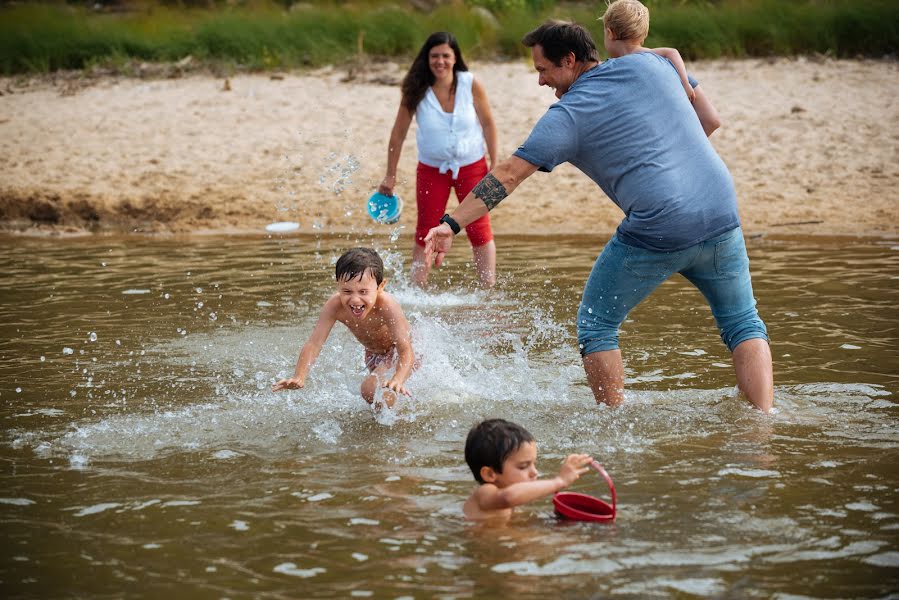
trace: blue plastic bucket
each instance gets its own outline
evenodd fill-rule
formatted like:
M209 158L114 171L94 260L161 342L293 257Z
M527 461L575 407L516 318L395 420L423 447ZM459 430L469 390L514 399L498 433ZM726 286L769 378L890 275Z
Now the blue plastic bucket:
M403 206L402 200L397 195L389 196L376 192L368 199L367 206L368 213L375 222L383 224L392 224L398 221L402 212Z

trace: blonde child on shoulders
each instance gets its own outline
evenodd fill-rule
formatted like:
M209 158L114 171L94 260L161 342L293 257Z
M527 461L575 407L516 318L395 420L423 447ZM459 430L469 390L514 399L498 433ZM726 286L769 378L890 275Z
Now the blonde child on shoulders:
M642 45L649 33L649 12L646 6L637 0L614 0L609 5L602 18L604 26L604 45L610 58L616 58L638 52L652 52L669 60L674 66L690 101L694 102L696 95L687 75L685 64L678 50L671 48L646 48Z

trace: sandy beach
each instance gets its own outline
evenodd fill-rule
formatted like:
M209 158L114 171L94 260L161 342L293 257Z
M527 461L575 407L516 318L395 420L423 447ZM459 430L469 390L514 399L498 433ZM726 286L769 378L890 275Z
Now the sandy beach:
M298 221L302 233L364 231L373 227L365 212L365 201L384 175L387 139L399 101L399 83L406 65L379 63L353 68L331 68L305 73L238 75L228 79L192 74L173 79L64 76L0 80L0 231L40 234L67 234L91 231L156 233L263 232L267 222ZM687 65L721 113L724 125L711 139L735 178L744 230L749 234L896 236L899 226L899 63L890 60L783 59L697 62ZM536 173L492 214L496 234L611 233L622 216L619 210L580 172L566 164L551 174ZM499 128L501 157L511 154L554 98L550 89L539 87L530 63L525 61L468 64L486 86ZM407 202L400 224L408 234L414 227L414 172L416 153L413 128L407 139L400 164L398 192Z

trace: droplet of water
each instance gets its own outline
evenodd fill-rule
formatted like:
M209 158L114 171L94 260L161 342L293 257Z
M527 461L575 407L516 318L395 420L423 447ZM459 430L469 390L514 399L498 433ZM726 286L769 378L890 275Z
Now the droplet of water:
M593 314L593 310L591 306L589 309L588 307L588 312L589 314Z
M74 351L73 349L68 347L64 347L63 350L63 354L66 355L70 355L74 353Z
M94 332L90 332L89 337L89 339L92 343L93 342L97 341L98 337L96 333Z

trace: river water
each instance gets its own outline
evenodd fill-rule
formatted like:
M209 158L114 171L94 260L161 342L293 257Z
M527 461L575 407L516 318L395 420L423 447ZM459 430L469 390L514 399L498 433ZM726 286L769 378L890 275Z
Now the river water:
M490 293L476 289L463 240L428 294L411 288L405 275L410 240L395 233L388 239L367 240L386 258L389 291L401 300L423 365L408 382L413 397L377 414L357 394L363 371L361 349L344 328L337 324L304 389L274 395L270 383L289 373L333 286L333 264L343 249L360 243L356 236L31 239L0 239L0 414L2 418L0 516L5 541L0 560L0 589L4 597L348 598L653 597L837 598L896 597L899 581L899 245L886 239L748 239L759 310L769 326L775 363L775 412L765 417L737 396L730 361L702 297L681 278L668 282L632 313L621 334L628 388L626 404L616 410L595 406L579 361L573 324L581 289L604 238L505 238L500 241L501 283ZM552 475L568 452L589 452L607 467L618 493L618 517L612 525L559 521L548 498L521 508L505 527L467 523L460 506L475 485L461 453L470 426L486 417L503 417L524 424L537 438L541 474ZM605 484L592 472L571 489L609 498Z

